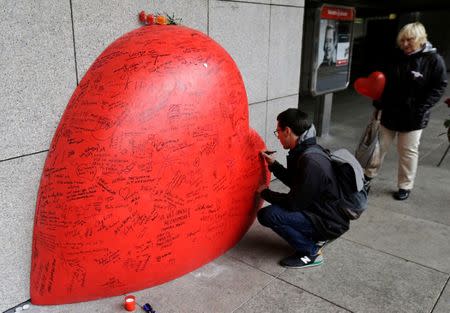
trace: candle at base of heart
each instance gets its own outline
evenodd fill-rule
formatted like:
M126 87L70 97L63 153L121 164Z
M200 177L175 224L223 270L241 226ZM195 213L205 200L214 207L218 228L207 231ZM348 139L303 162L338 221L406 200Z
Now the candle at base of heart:
M135 297L131 295L125 297L125 301L124 306L127 311L133 311L135 310L135 306L136 302L135 301Z

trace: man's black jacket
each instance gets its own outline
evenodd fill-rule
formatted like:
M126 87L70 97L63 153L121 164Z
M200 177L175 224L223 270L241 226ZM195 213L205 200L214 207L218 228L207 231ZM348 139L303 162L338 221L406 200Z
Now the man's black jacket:
M261 192L262 198L272 204L276 204L290 211L301 211L310 218L317 231L317 236L314 240L324 240L337 238L349 229L349 219L341 214L337 206L337 202L339 193L336 178L334 174L330 160L323 155L312 153L302 156L305 150L317 144L315 138L309 138L304 141L293 149L289 151L287 158L287 169L283 167L280 163L276 162L269 166L269 170L286 185L290 188L289 193L280 193L267 189Z

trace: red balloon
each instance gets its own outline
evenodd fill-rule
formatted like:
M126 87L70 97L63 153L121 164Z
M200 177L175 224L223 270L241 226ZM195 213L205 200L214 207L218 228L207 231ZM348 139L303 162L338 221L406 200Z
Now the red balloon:
M260 185L269 183L269 174L258 152L265 148L262 140L249 126L247 97L242 78L236 65L224 49L204 34L184 27L155 25L142 27L123 36L110 45L94 62L72 96L56 131L43 170L37 201L34 229L31 274L31 299L34 304L58 304L83 301L124 294L163 283L189 272L221 255L236 244L254 221L256 212L263 202L255 193Z
M449 108L450 108L450 98L447 98L444 102L446 103Z
M381 98L385 85L386 78L382 72L377 71L372 73L366 78L359 78L355 81L354 86L355 90L362 95L372 98L373 100L377 100Z

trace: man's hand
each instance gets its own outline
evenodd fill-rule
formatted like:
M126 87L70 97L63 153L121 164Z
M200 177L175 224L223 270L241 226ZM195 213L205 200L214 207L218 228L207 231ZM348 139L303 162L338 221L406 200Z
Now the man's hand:
M275 152L269 151L261 151L260 153L266 162L270 165L274 163L275 162L275 158L270 156L272 155L271 154Z
M263 190L268 189L268 186L264 185L260 185L262 186L258 187L257 192L259 195Z

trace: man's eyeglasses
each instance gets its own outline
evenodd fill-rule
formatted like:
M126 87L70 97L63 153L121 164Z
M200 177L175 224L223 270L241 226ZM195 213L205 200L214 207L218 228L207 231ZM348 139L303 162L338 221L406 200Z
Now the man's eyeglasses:
M273 132L276 137L278 137L278 134L279 130L277 129Z

